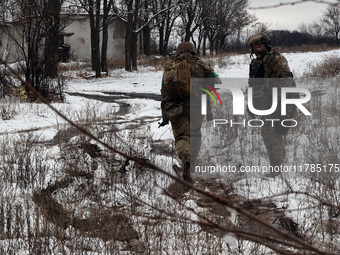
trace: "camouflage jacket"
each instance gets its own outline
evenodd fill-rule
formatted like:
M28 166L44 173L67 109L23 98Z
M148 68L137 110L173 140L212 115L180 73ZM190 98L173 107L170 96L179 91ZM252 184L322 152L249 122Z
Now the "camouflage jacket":
M288 62L285 57L275 51L270 51L261 59L255 58L257 59L253 59L250 65L249 76L251 78L286 78L293 77L293 76L288 65Z
M272 88L275 87L279 88L284 87L295 87L295 83L293 79L293 75L288 65L288 62L285 57L278 53L274 51L270 51L261 59L253 59L250 65L249 72L249 79L248 83L250 87L253 87L253 103L255 108L260 110L264 110L269 109L272 105ZM278 104L277 111L270 116L272 117L278 117L280 114L280 105L281 91L282 90L278 89ZM278 78L280 79L273 79Z
M206 62L188 52L184 52L175 58L179 59L183 59L187 60L190 65L190 68L191 78L214 78L214 84L221 83L221 81L217 74L216 74L211 66ZM175 105L182 104L189 104L190 98L182 100L176 100L168 99L166 94L162 94L162 100L161 104L162 114L163 121L167 121L168 118L165 113ZM162 86L164 83L164 77L163 75L162 82ZM209 109L209 104L208 107Z

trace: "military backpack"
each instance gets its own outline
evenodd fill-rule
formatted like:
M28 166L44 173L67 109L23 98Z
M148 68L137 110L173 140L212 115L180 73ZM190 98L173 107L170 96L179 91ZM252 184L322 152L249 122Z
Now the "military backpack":
M165 64L163 80L162 88L161 89L162 95L166 95L167 99L184 99L190 97L190 80L191 76L190 69L190 64L186 60L178 59L170 60Z
M272 67L274 58L276 56L281 56L278 52L273 52L272 54L268 54L264 61L256 59L252 60L249 71L249 86L253 88L253 104L256 109L261 110L266 110L270 108L272 104L272 88L275 87L279 88L284 87L296 87L296 84L293 78L293 74L289 71L288 65L284 57L280 62L276 63L280 65L284 72L284 75L280 74L274 77L270 75L272 73L268 70L269 66ZM277 109L271 116L273 118L279 118L280 122L275 122L274 127L276 132L283 135L287 134L290 128L289 126L295 124L290 121L285 121L287 127L281 125L281 121L285 119L295 119L297 111L296 105L291 104L287 106L287 113L285 116L281 116L281 104L279 101ZM289 93L286 98L292 99L296 99L300 98L299 93Z

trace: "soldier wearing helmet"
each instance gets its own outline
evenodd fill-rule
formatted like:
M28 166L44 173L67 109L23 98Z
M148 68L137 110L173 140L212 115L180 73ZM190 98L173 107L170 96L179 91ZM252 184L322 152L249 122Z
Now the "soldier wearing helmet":
M267 33L262 32L254 35L249 38L248 37L247 44L252 47L252 53L258 54L256 55L257 57L259 53L267 51L271 51L271 41ZM263 48L259 47L259 45L263 45L264 46ZM256 50L254 49L256 48ZM255 48L254 47L255 45Z
M187 52L194 56L197 55L197 52L194 45L190 42L183 42L179 44L176 50L176 57L180 57L178 56L184 53Z
M284 137L287 133L289 128L283 127L281 124L281 120L286 119L292 119L295 115L296 108L291 104L287 110L287 116L281 116L280 101L281 96L280 89L282 87L295 87L293 76L288 65L286 58L272 49L270 38L267 33L262 32L252 36L245 42L252 48L251 56L252 60L250 65L249 74L249 86L253 88L253 94L252 96L254 108L260 110L266 110L271 108L272 104L272 87L278 87L278 106L276 111L270 115L261 117L264 119L280 119L274 124L264 121L265 124L261 127L261 134L268 153L270 164L273 166L279 166L283 164L286 157L286 153ZM249 111L247 112L253 117L255 116ZM290 95L294 98L297 98L297 95ZM273 79L262 79L264 78L275 78ZM255 53L256 58L252 57ZM283 79L274 79L276 78L285 78Z
M192 109L190 109L190 96L179 98L175 98L164 90L161 90L162 98L161 106L162 112L162 117L163 121L159 126L164 126L171 122L172 129L175 140L175 145L177 154L183 166L180 168L175 165L174 169L178 176L188 182L193 182L190 173L190 158L195 159L199 152L201 144L201 132L202 118L196 118L190 122L190 111L200 111L200 98L191 103ZM191 78L213 78L212 84L221 83L221 81L210 65L197 56L197 52L194 46L191 42L182 42L177 46L175 59L169 61L177 61L186 60L189 65ZM165 83L165 76L163 73L162 89ZM201 114L197 114L194 116L201 116ZM190 137L192 143L190 148Z

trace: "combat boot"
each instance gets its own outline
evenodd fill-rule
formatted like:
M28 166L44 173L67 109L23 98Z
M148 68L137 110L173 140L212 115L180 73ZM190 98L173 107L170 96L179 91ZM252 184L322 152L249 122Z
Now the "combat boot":
M190 175L190 155L186 154L181 158L182 164L182 169L183 175L183 179L188 182L192 183L192 179Z
M181 178L181 168L179 166L175 165L173 165L173 169L175 173L178 178Z

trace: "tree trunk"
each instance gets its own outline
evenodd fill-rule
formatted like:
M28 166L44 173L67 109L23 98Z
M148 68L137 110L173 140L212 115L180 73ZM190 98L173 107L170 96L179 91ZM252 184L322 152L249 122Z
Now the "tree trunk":
M96 20L95 39L96 50L95 59L95 66L96 78L101 77L101 73L100 58L100 16L101 4L101 0L96 0Z
M108 72L107 61L107 54L108 36L108 27L105 23L104 25L102 35L102 40L101 57L101 68L102 72Z
M133 33L131 43L130 41L131 52L130 50L131 56L132 71L133 70L137 70L137 41L138 35L135 33Z
M151 54L151 35L150 26L145 26L145 28L143 30L143 47L144 53L146 56L150 56Z
M206 56L206 39L207 39L205 34L204 33L203 42L203 49L202 50L203 56Z
M46 32L45 45L44 53L45 59L45 74L49 77L56 77L58 72L58 50L60 42L59 34L60 26L60 15L61 9L60 0L49 0L45 6L46 10L45 19Z
M127 5L128 9L127 8L128 14L126 28L125 49L125 70L128 71L137 70L137 42L138 37L136 32L135 32L137 24L139 0L130 0Z
M192 23L192 21L188 20L190 21L186 24L185 31L185 37L184 41L190 41L191 34L191 30L190 30Z
M130 0L127 7L128 7L128 14L126 28L125 47L125 70L128 71L132 71L131 60L131 42L133 38L133 15L132 10L133 4L133 0Z
M137 70L137 63L138 45L138 35L135 31L137 27L137 20L139 19L138 15L139 7L139 0L135 0L134 3L135 3L134 10L133 22L132 29L132 41L130 42L131 50L132 68L133 70Z
M108 72L107 59L107 55L108 37L108 14L112 6L112 0L109 1L109 3L107 3L107 0L104 0L103 7L104 8L103 11L104 12L103 17L103 23L102 42L101 61L101 68L102 72Z
M162 56L166 56L168 53L168 41L166 40L163 41L162 50Z
M142 48L144 53L146 56L150 56L151 54L151 30L150 25L146 25L143 29L143 35L142 33L143 40L143 44ZM144 16L144 19L145 25L147 21L148 23L149 17L149 11L147 11ZM145 0L144 5L145 10L149 10L149 1L147 0Z
M210 39L209 42L210 40L210 55L214 55L214 40Z
M163 56L164 56L164 46L163 48L164 42L164 29L162 25L159 29L159 54Z
M91 33L91 52L92 64L92 68L95 72L95 76L98 77L96 78L101 77L100 56L100 30L99 26L100 22L100 0L95 1L97 2L96 6L94 6L93 0L89 0L90 9L89 12L90 21ZM96 13L94 13L93 9L96 9Z

